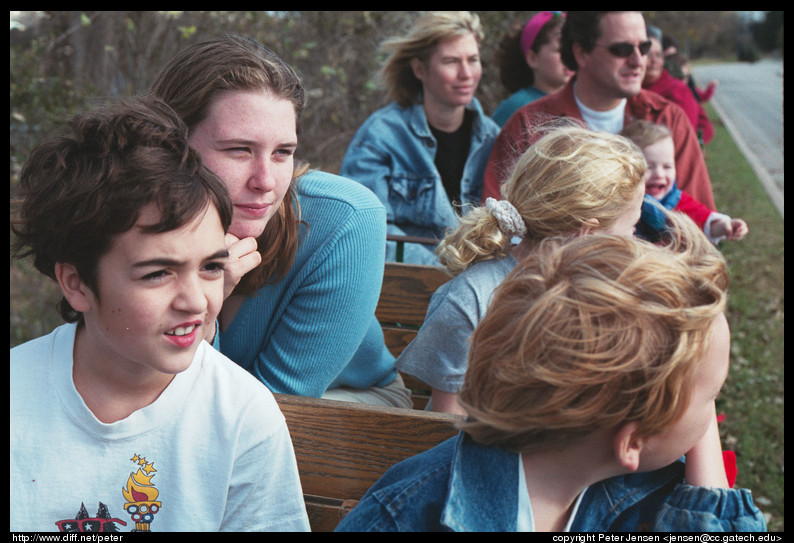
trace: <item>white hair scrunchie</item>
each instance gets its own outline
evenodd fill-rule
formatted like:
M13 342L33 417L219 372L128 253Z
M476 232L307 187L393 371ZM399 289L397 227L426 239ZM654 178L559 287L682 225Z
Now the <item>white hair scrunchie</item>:
M486 207L497 220L500 230L507 235L514 235L523 238L527 232L526 224L517 209L508 200L498 200L490 197L486 199Z

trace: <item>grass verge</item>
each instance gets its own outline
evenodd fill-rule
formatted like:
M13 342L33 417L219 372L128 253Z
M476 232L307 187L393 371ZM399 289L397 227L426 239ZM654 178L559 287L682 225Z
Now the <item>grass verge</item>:
M736 486L751 489L756 503L765 514L770 531L784 531L784 251L784 222L772 204L751 168L712 108L706 106L715 128L715 138L706 146L706 158L718 210L731 216L745 218L751 231L742 242L722 242L721 248L730 268L731 278L728 317L732 332L731 369L726 385L718 401L718 411L727 414L721 428L724 448L736 450L739 470Z

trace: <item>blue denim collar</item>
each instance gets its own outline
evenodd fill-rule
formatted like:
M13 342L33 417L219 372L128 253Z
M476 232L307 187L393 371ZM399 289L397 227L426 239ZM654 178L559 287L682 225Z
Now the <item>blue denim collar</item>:
M647 529L652 525L657 511L657 507L631 508L655 493L659 496L659 506L664 498L672 492L674 487L684 480L684 462L676 462L656 471L630 474L614 477L600 482L589 487L579 507L579 511L571 527L571 531L602 531L614 529L616 521L626 526L627 520L629 525ZM631 519L619 517L629 510L636 518Z
M441 524L454 531L482 531L496 532L515 531L517 522L518 484L518 454L499 448L479 445L463 431L456 437L448 492L441 515ZM572 531L608 530L622 514L654 493L659 493L660 499L669 493L683 478L684 462L676 462L671 465L656 471L615 477L592 485L587 490L571 527ZM639 517L630 521L629 525L640 526L652 523L655 508L636 508L630 513ZM638 518L646 513L649 518ZM630 519L619 519L621 523Z
M413 133L419 138L429 138L435 142L435 138L432 134L425 113L422 94L420 92L414 104L409 107L410 111L408 123ZM481 103L474 97L471 102L465 106L467 110L471 110L475 112L472 134L476 142L481 142L488 135L479 128L484 114Z
M448 494L441 517L441 523L454 531L481 531L496 532L515 531L517 519L518 485L518 454L502 449L482 446L474 442L465 432L461 432L456 439Z

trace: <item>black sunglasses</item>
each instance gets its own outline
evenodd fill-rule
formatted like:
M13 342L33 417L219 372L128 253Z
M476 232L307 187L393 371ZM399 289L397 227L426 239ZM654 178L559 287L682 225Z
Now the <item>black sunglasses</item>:
M642 42L637 45L626 42L618 42L604 47L613 55L620 58L627 58L632 55L636 47L639 51L641 56L647 55L652 45L650 40Z

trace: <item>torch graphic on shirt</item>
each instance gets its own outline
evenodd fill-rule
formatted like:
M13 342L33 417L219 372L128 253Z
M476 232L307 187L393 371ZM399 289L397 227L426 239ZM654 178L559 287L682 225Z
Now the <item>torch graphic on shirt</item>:
M135 454L131 460L140 466L136 472L130 474L126 486L122 490L126 502L124 507L135 523L135 531L150 531L150 525L161 506L161 502L156 501L160 493L151 482L156 472L153 466L153 462L147 462L145 458Z

